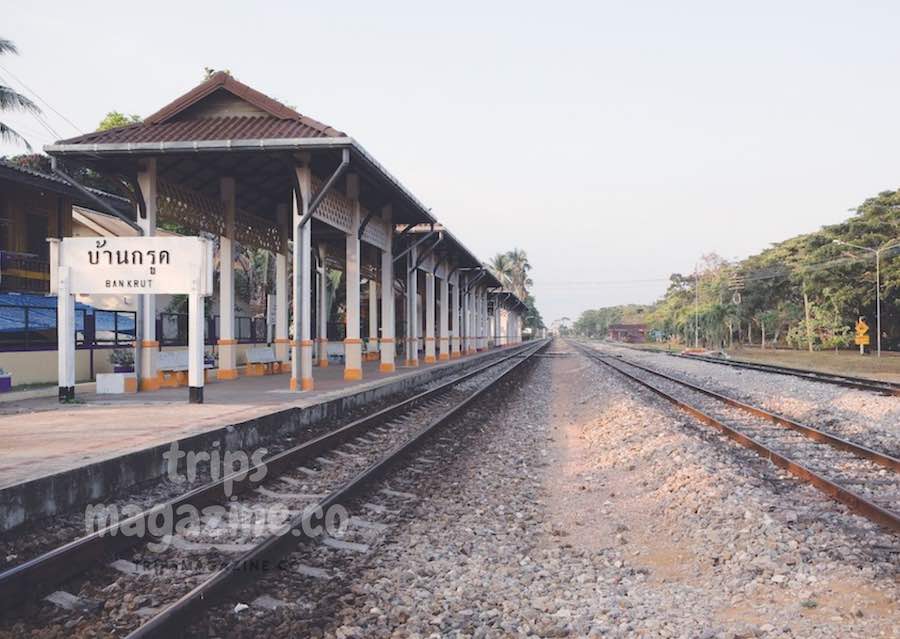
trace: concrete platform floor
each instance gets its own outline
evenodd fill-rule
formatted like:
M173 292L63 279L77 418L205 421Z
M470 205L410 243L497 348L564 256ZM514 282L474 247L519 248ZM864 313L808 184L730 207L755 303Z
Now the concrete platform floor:
M289 375L281 374L258 377L241 377L236 380L207 382L204 393L205 404L188 404L188 388L164 389L155 392L123 395L101 395L82 393L76 396L77 404L62 405L54 398L38 398L0 404L0 488L174 440L208 430L212 430L292 407L305 407L369 387L376 386L398 376L415 375L418 371L442 367L448 363L423 364L415 368L399 366L393 374L378 372L378 361L363 364L363 381L343 381L343 365L314 369L315 391L293 392L289 390ZM487 353L462 357L471 360Z

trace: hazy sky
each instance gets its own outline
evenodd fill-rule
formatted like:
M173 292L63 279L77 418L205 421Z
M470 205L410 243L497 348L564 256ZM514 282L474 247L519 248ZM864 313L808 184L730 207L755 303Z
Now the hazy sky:
M838 221L867 196L900 186L899 6L889 2L458 2L179 2L82 2L4 3L1 36L16 41L22 55L0 57L0 77L9 84L11 72L85 132L93 129L109 109L146 115L201 81L203 66L230 70L237 78L355 137L482 259L515 246L525 249L532 260L536 299L546 321L601 305L651 301L665 290L668 273L691 270L699 255L713 250L728 258L742 257L776 241ZM53 138L32 117L2 115L40 147ZM47 122L65 138L79 132L47 108Z

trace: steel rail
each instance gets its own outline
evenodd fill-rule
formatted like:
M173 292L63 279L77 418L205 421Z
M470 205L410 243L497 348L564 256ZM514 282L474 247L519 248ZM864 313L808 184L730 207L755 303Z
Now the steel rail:
M713 398L726 404L796 431L814 440L851 453L897 472L900 472L900 459L852 441L847 440L822 430L801 423L779 414L770 412L760 407L744 403L738 400L678 378L649 367L643 366L623 357L614 355L621 361L627 365L647 372Z
M49 551L32 559L0 573L0 612L30 598L35 598L56 586L94 566L108 555L119 552L148 539L120 533L138 525L145 531L151 518L170 507L174 513L182 505L191 505L199 509L209 505L223 503L228 499L224 486L231 484L231 494L240 494L257 485L248 479L264 468L267 481L288 469L298 466L338 446L349 439L384 422L422 402L442 394L462 382L519 355L534 345L525 344L484 364L418 394L274 455L248 470L231 473L223 478L198 487L163 503Z
M741 432L682 400L675 397L651 383L636 376L611 363L608 359L602 355L589 352L584 346L575 346L585 355L610 368L627 378L645 387L703 423L713 427L735 441L797 477L809 483L834 500L844 504L853 511L882 526L896 534L900 534L900 515L887 510L835 482L830 480L798 462L772 449L750 436Z
M380 460L371 465L341 487L317 503L312 514L308 508L283 528L280 534L273 534L214 574L201 584L154 616L128 635L126 639L144 639L173 636L185 631L191 619L219 602L229 591L259 575L277 559L293 549L296 544L315 541L316 537L308 534L318 523L331 506L348 503L361 494L371 483L380 479L400 460L432 434L462 412L471 404L530 359L538 351L546 347L549 341L543 341L509 357L521 357L517 363L427 424L408 440L398 445Z
M849 376L777 365L752 362L744 360L727 360L701 355L669 353L670 356L692 360L696 360L740 368L793 376L814 381L881 393L900 396L900 383L888 381Z

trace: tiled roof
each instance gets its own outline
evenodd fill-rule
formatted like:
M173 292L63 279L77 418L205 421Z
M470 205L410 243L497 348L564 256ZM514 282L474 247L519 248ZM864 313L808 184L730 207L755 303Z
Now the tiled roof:
M300 113L236 80L227 73L218 72L204 82L148 117L144 122L108 130L95 132L61 141L57 144L112 144L225 140L345 137L344 133ZM214 94L221 95L220 91L232 95L255 108L254 114L242 114L190 117L197 114L190 109Z
M31 183L35 186L52 186L57 191L61 191L71 195L77 200L84 199L82 194L64 180L56 175L41 171L12 162L4 158L0 158L0 176L15 180L18 173L24 178L31 178ZM89 191L101 198L105 199L115 206L131 206L129 199L91 187L84 187Z
M60 144L98 144L131 143L247 139L268 139L332 137L300 120L291 120L265 116L228 116L169 122L158 124L137 124L88 134L60 142Z

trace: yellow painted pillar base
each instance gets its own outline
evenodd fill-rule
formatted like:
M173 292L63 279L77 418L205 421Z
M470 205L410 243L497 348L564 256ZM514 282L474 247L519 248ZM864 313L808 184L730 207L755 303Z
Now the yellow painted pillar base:
M300 390L304 391L313 390L314 386L313 378L302 378L300 385ZM294 391L298 390L298 380L292 377L290 380L290 390Z
M221 381L226 380L233 380L238 378L239 374L237 369L223 369L219 368L217 372L217 379Z
M149 391L156 391L160 389L160 381L159 377L154 377L150 378L145 378L140 380L140 389L142 392Z
M381 363L379 366L379 371L383 373L390 373L395 371L395 363Z
M436 362L437 361L435 356L431 355L426 355L424 359L425 363L427 364L431 364Z
M418 367L419 363L418 359L412 360L414 359L408 359L405 361L405 365L409 367Z
M318 339L318 356L317 365L322 368L328 367L329 363L327 355L327 348L328 340L324 339Z
M450 355L445 352L443 352L438 355L438 360L442 361L446 361L450 359Z
M343 376L344 380L353 381L362 379L362 370L358 368L345 368Z
M457 359L461 357L461 353L459 351L455 351L450 354L451 359Z

